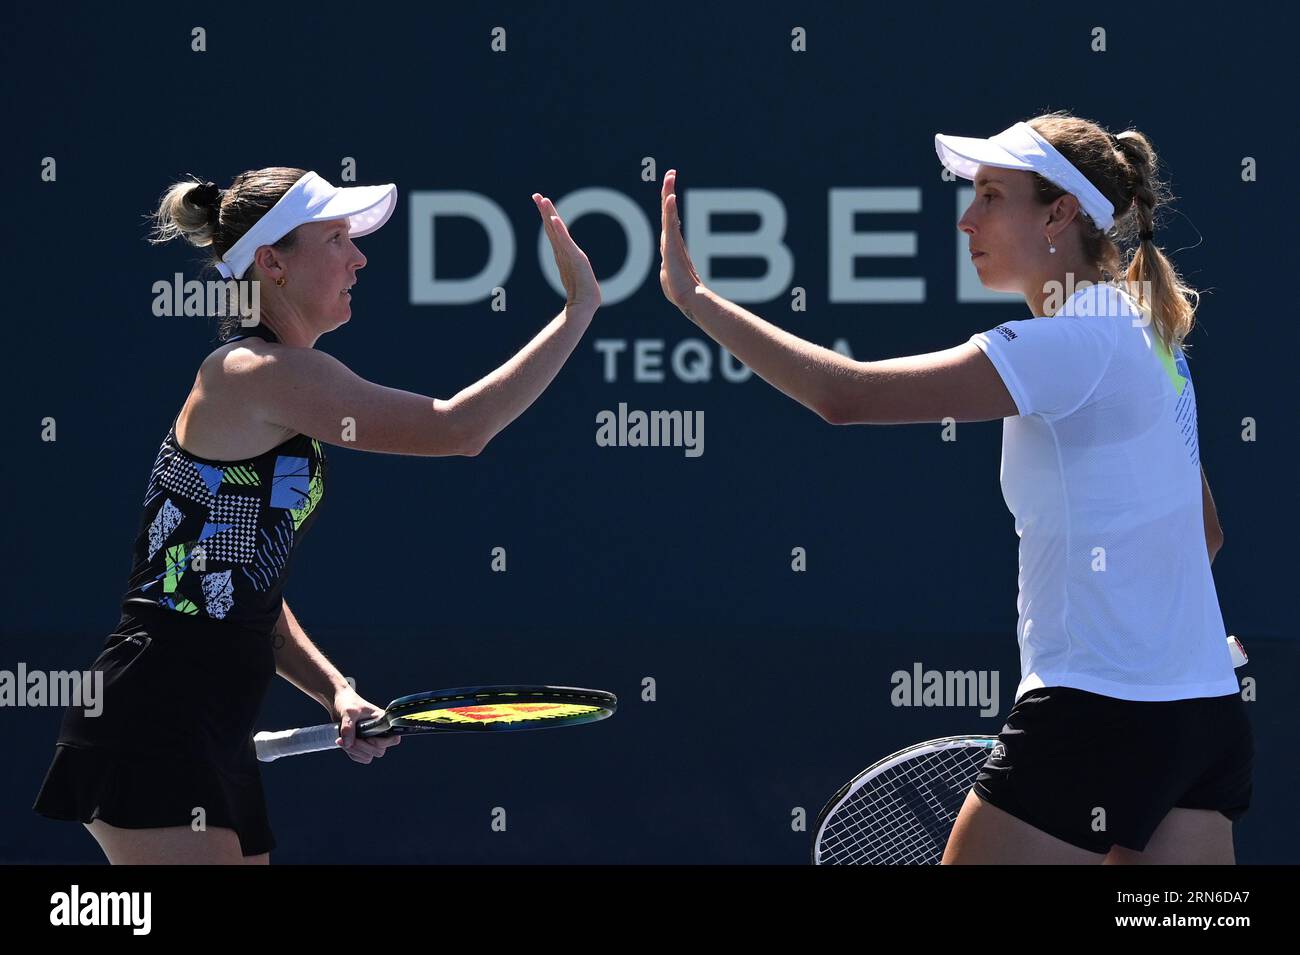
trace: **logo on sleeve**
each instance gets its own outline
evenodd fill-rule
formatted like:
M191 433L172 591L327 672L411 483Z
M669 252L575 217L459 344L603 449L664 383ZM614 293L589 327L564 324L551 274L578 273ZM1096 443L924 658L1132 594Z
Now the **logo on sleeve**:
M1010 341L1016 339L1017 337L1016 333L1012 330L1004 325L999 325L993 330L1002 335L1005 340Z
M1161 340L1156 343L1156 351L1163 368L1176 393L1181 396L1190 378L1190 372L1181 351L1176 359Z

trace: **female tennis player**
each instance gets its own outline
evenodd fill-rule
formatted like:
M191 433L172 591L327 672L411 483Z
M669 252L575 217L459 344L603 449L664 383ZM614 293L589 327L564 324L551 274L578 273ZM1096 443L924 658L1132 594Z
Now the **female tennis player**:
M155 215L155 243L181 237L214 253L212 262L225 278L260 280L260 323L209 354L158 453L149 481L120 622L93 666L104 673L104 705L97 719L69 707L35 810L49 817L84 822L112 863L267 863L273 842L251 734L265 691L276 672L320 703L340 726L339 744L356 762L369 763L401 738L356 738L356 723L383 710L359 696L310 640L282 596L292 555L317 515L326 480L323 442L370 452L424 456L474 455L543 393L586 331L602 299L592 268L546 197L533 195L568 297L563 310L508 362L447 400L372 384L315 346L319 338L350 320L352 290L367 259L352 241L386 223L397 201L394 185L336 188L311 171L276 167L242 173L225 191L210 183L184 182L167 190ZM227 335L240 320L236 315L221 330Z
M1150 142L1136 130L1113 136L1092 121L1052 112L985 139L938 135L935 146L945 167L976 184L976 197L958 224L985 287L1022 294L1033 318L1007 322L942 352L859 362L793 336L708 290L692 264L681 234L675 170L662 183L661 285L670 302L759 376L834 425L1003 420L1002 488L1020 538L1018 624L1022 678L1000 739L958 816L944 856L945 863L1233 863L1232 824L1250 805L1253 741L1234 673L1210 565L1224 538L1198 454L1195 397L1183 349L1198 300L1154 241L1154 214L1167 195ZM1136 238L1130 256L1119 248Z

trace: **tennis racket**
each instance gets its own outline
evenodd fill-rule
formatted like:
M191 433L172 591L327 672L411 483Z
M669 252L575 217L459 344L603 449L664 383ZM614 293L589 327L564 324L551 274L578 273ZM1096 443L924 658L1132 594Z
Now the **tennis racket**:
M940 738L912 745L872 764L843 786L824 807L818 819L812 855L813 864L893 864L916 865L939 864L956 817L983 764L998 741L996 737L969 735Z
M409 695L392 701L382 715L357 723L356 737L407 734L509 732L570 726L603 720L613 715L617 708L617 696L602 690L540 685L505 685L452 688ZM334 723L275 732L260 732L253 736L258 760L267 762L286 756L338 748L339 724Z
M824 807L818 819L812 855L813 864L939 864L958 813L998 738L980 735L943 737L907 747L869 766L838 791ZM1227 641L1234 668L1242 667L1249 660L1239 639L1230 635Z
M1248 662L1248 657L1240 640L1236 636L1229 635L1227 640L1234 668L1239 668Z

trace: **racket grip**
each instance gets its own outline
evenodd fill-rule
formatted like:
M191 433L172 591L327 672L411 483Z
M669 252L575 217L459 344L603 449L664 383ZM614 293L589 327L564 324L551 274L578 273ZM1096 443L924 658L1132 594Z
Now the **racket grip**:
M274 732L262 731L253 736L258 761L269 762L282 757L337 748L335 742L338 737L339 729L338 724L324 724L316 726Z
M1228 636L1228 643L1234 668L1238 668L1244 665L1248 659L1240 640L1234 636Z

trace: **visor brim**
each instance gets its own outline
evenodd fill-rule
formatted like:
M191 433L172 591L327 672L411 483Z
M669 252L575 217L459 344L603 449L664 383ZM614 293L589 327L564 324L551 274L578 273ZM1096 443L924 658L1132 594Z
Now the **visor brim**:
M980 165L1017 170L1029 170L1033 167L1027 162L1014 156L1004 148L988 139L935 134L935 150L944 166L961 178L974 180Z
M313 219L320 221L347 218L349 222L349 237L359 237L372 233L385 224L394 211L396 202L396 184L388 185L343 187L328 200Z

